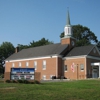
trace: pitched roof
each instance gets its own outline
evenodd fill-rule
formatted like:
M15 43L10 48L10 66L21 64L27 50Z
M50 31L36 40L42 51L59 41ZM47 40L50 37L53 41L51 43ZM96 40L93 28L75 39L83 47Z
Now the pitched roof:
M85 46L77 47L73 48L65 57L75 56L84 55L88 55L90 51L94 48L94 45L88 45L90 46Z
M62 45L61 43L57 43L58 44L43 45L45 46L34 47L26 49L24 49L17 53L12 54L11 56L6 59L7 60L23 59L27 58L40 57L51 55L56 54L60 54L69 46L66 44Z

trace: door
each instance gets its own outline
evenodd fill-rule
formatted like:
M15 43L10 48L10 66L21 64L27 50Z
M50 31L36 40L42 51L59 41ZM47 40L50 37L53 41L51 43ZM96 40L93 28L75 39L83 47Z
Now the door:
M97 71L93 71L93 78L98 78Z
M98 69L97 68L93 68L92 77L93 78L98 78Z

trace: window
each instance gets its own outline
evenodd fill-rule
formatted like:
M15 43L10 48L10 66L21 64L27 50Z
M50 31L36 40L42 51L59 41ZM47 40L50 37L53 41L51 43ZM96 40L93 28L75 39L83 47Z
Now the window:
M26 67L28 67L29 66L29 62L26 62Z
M64 67L64 71L67 71L68 69L66 64Z
M41 79L46 80L46 75L43 75L43 78Z
M19 67L21 67L21 62L19 62Z
M37 69L37 63L38 62L34 61L34 67L36 71Z
M46 62L47 61L43 60L43 70L46 70Z
M16 64L12 63L12 67L15 67L15 65Z
M83 71L84 69L84 65L82 64L80 64L80 70Z

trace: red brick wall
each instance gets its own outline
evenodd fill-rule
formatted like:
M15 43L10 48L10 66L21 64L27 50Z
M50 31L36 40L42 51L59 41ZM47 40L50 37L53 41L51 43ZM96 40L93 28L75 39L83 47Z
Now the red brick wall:
M36 72L40 72L41 74L41 80L44 74L45 76L46 74L46 79L50 79L50 75L58 76L58 72L56 71L57 69L57 64L58 66L57 62L57 58L51 58L53 57L49 58L43 59L32 60L22 61L10 62L6 62L5 72L10 72L10 70L12 67L12 63L16 64L15 65L14 69L15 68L19 68L19 62L21 62L21 68L26 68L26 62L29 62L29 68L34 68L34 61L37 61L37 70L34 71ZM47 61L46 62L46 70L43 70L42 65L43 67L43 60ZM59 73L61 74L60 71Z
M65 65L67 65L68 69L66 72L64 72L65 77L69 79L85 79L86 75L85 76L86 71L85 60L85 58L81 58L77 59L66 59L64 62ZM80 69L80 64L83 64L84 65L84 69L82 72ZM74 73L71 69L71 66L74 62Z
M76 46L74 45L73 47L71 42L74 41L75 44L76 42L76 40L71 38L64 38L62 39L61 40L61 44L69 44L69 50L74 47Z

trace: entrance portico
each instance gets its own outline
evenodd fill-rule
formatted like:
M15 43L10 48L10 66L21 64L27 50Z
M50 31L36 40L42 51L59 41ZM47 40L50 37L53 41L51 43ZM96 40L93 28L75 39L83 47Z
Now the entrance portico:
M92 69L92 78L100 78L100 63L91 63Z

